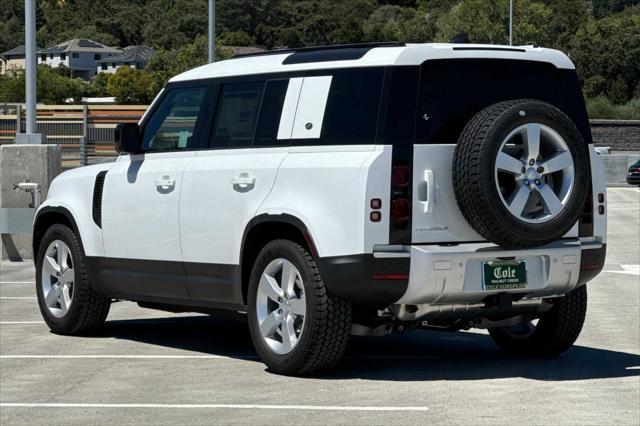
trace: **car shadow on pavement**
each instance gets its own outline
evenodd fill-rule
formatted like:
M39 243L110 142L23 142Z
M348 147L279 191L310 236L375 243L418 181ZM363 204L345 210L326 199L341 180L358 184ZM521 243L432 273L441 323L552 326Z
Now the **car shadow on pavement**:
M640 355L576 345L563 354L552 358L526 358L506 355L497 348L487 334L468 332L450 333L444 332L414 331L409 333L378 337L352 337L348 348L342 361L333 369L316 374L312 378L330 380L352 379L409 381L426 380L476 380L510 378L522 378L547 381L582 380L640 376ZM103 329L92 337L107 337L196 352L200 354L217 355L260 362L251 342L247 325L236 321L221 320L206 316L188 316L180 317L108 321Z

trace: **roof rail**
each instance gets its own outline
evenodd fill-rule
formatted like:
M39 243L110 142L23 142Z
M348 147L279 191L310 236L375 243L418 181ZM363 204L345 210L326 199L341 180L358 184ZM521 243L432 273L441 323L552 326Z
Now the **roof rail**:
M405 42L379 42L375 43L365 43L343 44L319 46L314 46L298 48L278 49L259 52L234 55L231 59L258 56L292 53L304 52L323 51L334 50L360 48L361 49L368 49L380 47L401 47L405 46Z

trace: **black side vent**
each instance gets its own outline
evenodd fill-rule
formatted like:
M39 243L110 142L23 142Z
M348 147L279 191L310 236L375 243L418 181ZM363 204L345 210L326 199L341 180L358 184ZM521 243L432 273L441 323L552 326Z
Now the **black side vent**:
M105 177L108 171L101 171L96 177L94 187L92 209L92 213L93 219L97 226L101 228L101 217L102 197Z

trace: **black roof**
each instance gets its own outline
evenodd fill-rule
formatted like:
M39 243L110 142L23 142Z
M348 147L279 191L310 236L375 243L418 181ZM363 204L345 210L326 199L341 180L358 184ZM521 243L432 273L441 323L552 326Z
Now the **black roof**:
M129 46L124 48L123 52L119 54L97 60L96 63L117 63L140 62L144 62L148 60L155 52L152 48L145 46Z
M0 56L5 57L11 57L16 56L20 57L21 56L25 56L25 45L21 45L14 48L4 52L0 53ZM41 49L38 47L36 47L36 51L37 50Z

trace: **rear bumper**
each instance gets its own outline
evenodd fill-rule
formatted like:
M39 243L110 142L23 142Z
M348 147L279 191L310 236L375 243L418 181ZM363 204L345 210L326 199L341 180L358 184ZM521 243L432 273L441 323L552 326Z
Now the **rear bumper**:
M318 259L318 267L325 284L332 293L354 303L381 309L394 304L417 305L445 305L460 304L465 305L485 303L497 294L511 294L514 300L537 299L564 295L595 277L603 268L607 245L594 241L567 239L546 246L524 249L505 249L489 243L473 243L448 246L434 245L396 246L391 250L384 246L372 254L366 254L325 258ZM482 263L499 258L513 258L527 261L527 289L485 291L482 282Z
M564 295L589 279L582 273L584 252L589 262L588 269L591 277L599 273L604 263L604 254L603 245L599 243L586 244L577 239L559 241L542 247L522 249L505 249L489 243L462 244L454 246L412 246L410 250L410 275L407 290L397 303L404 304L448 304L457 303L466 304L483 302L487 297L505 293L515 295L520 299L529 299ZM483 288L482 277L482 263L500 258L507 258L526 261L527 269L527 289L521 289L488 291ZM599 250L600 256L594 256L593 250Z

